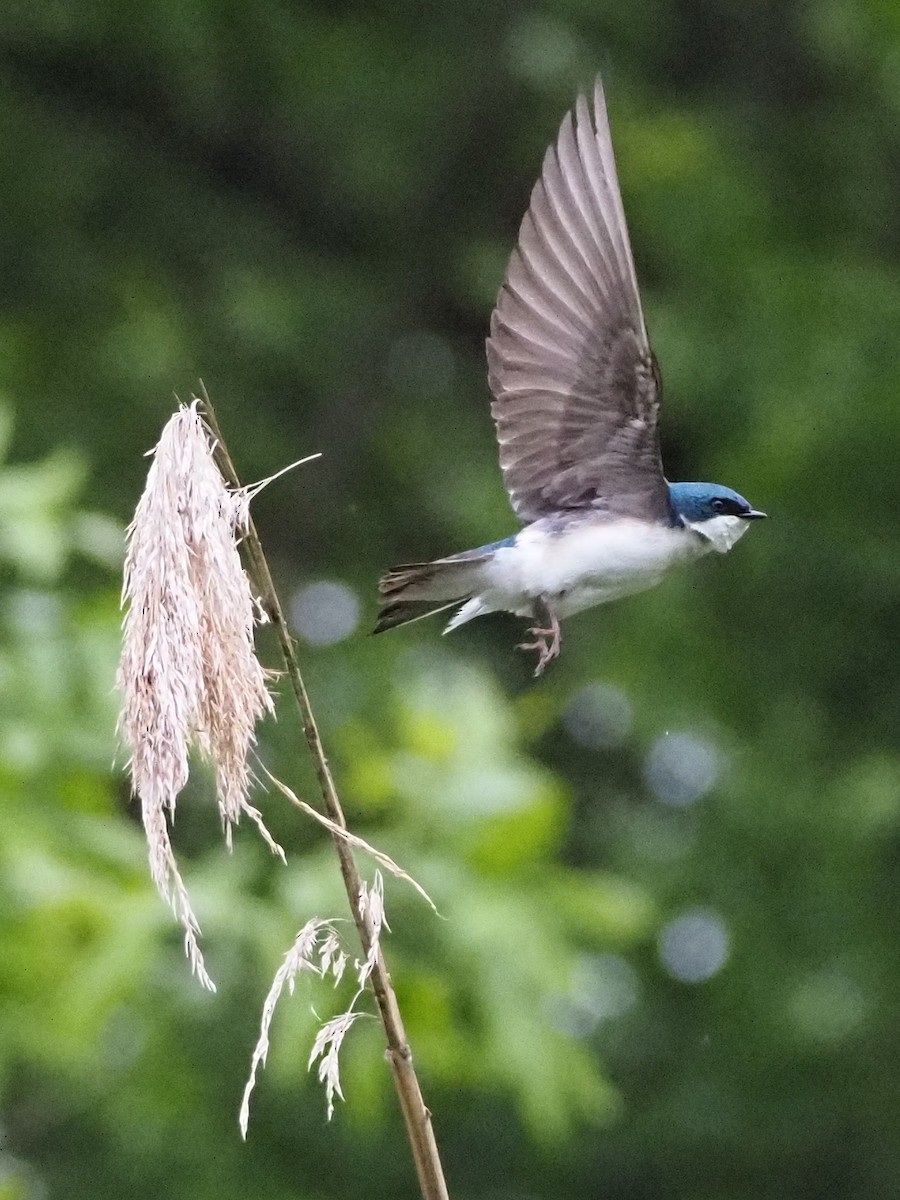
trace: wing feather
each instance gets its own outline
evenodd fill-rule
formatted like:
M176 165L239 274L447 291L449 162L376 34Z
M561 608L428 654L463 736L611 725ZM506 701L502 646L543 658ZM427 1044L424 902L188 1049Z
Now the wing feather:
M593 112L583 96L563 121L556 142L548 149L492 318L487 350L490 386L504 480L516 513L527 522L564 509L591 507L648 519L668 519L671 507L660 458L657 422L660 401L658 375L647 337L618 182L603 90L599 78L595 86Z

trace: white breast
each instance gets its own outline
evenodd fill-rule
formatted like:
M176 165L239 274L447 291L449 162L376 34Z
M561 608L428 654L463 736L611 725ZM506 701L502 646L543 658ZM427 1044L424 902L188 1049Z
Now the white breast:
M692 523L691 528L709 541L712 549L719 553L727 553L749 528L750 521L733 515L720 515L702 522Z
M697 557L712 548L711 542L703 541L690 529L665 527L636 520L622 520L610 522L585 522L556 533L533 527L521 531L514 545L498 550L486 571L488 586L482 596L491 608L503 608L529 616L533 599L542 595L554 600L557 613L562 616L654 586L674 563Z

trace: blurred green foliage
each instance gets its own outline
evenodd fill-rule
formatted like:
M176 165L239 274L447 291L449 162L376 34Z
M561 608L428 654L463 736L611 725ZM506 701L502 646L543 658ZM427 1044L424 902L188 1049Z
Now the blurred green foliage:
M113 755L120 542L171 399L205 379L247 481L315 449L325 456L262 493L255 513L286 599L314 580L334 580L361 599L363 622L351 638L302 650L304 666L353 825L410 869L436 899L437 918L401 883L388 883L389 956L455 1198L607 1197L712 1200L803 1195L877 1200L900 1193L900 1095L895 1048L900 1032L900 704L893 648L900 623L899 363L892 329L899 306L900 8L875 0L797 0L767 5L559 0L529 5L257 3L7 4L0 15L0 397L0 938L0 1199L413 1196L415 1188L374 1021L357 1023L343 1050L345 1102L330 1127L305 1063L317 1021L335 1012L344 995L306 985L279 1010L245 1145L235 1119L265 990L295 932L310 916L346 914L329 844L270 794L259 801L290 862L280 867L247 829L224 855L207 778L192 780L174 833L219 993L205 996L189 977L177 931L149 883L139 819ZM773 516L725 560L703 563L654 592L569 621L562 661L534 685L511 619L491 618L442 641L433 622L369 641L375 579L387 565L484 543L514 529L496 466L482 350L491 305L543 154L573 96L603 69L645 309L667 388L662 441L670 477L722 479ZM260 757L308 799L315 793L289 704L261 734ZM668 953L682 916L703 921L722 952L695 983ZM697 796L672 745L708 775Z

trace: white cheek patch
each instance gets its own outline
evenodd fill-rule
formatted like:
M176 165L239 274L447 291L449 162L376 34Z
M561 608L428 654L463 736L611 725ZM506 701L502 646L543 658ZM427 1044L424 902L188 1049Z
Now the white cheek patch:
M720 515L705 521L691 523L691 528L708 540L715 551L723 554L729 551L743 535L747 532L750 522L742 518L732 515Z

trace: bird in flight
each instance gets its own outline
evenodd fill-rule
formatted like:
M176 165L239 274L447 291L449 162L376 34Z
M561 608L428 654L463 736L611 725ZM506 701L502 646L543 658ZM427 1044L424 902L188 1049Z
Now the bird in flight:
M730 487L708 483L668 483L664 475L659 442L660 375L648 339L619 188L602 82L596 79L592 110L583 95L564 119L556 142L548 149L491 320L486 347L492 406L504 483L522 529L502 541L432 561L395 567L379 581L378 633L460 604L445 632L489 612L507 611L530 620L529 638L518 648L537 653L536 676L561 652L561 617L655 586L670 567L714 551L726 553L761 513Z

